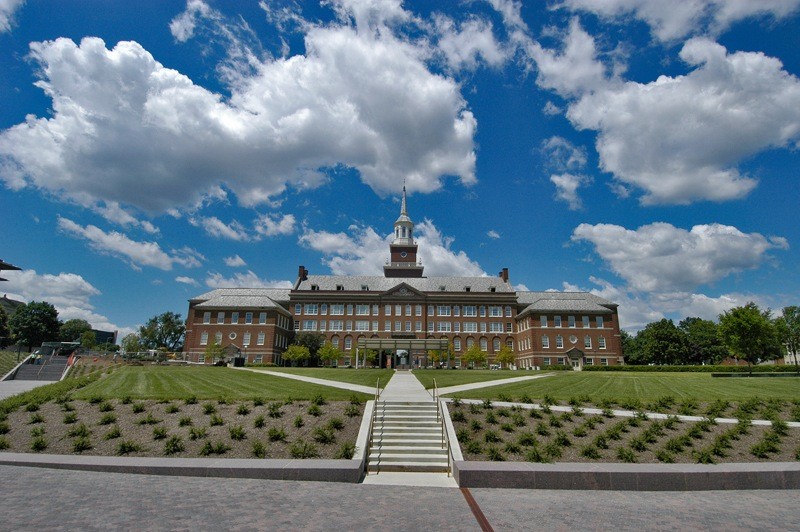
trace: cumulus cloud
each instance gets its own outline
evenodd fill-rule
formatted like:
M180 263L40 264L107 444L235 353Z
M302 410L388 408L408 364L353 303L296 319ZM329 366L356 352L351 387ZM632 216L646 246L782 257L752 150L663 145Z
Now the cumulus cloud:
M296 224L296 220L294 214L279 215L281 214L265 214L258 217L255 223L255 231L260 235L271 237L283 235L288 235L294 233Z
M734 227L719 224L697 225L688 231L663 222L643 226L633 230L610 224L581 224L573 231L572 242L586 241L593 244L596 252L614 272L626 281L632 290L646 292L676 292L689 291L701 285L707 285L735 273L757 268L768 259L767 251L788 249L787 240L779 237L766 237L758 233L744 233Z
M212 237L237 241L249 240L249 235L243 226L237 221L233 221L227 224L221 220L215 217L200 217L190 219L190 223L197 226L200 226Z
M593 13L605 19L624 20L633 17L648 24L655 37L662 41L673 41L692 34L705 33L715 34L723 31L736 22L752 17L772 17L779 19L789 16L800 8L800 0L686 0L678 2L666 2L662 0L562 0L559 6L575 11L581 11Z
M225 266L232 267L241 267L246 265L246 263L238 254L233 256L224 258Z
M388 259L388 251L393 235L380 236L373 228L353 225L349 228L350 234L342 232L334 233L306 228L299 240L301 244L324 255L322 262L336 275L383 275L383 266ZM483 276L487 275L482 268L462 251L456 252L450 248L455 239L443 235L429 219L415 226L415 239L419 246L419 257L425 268L425 276Z
M276 59L260 58L250 74L240 72L227 99L196 84L184 74L165 67L137 42L119 42L110 50L100 38L85 38L78 44L67 38L31 44L31 58L38 66L41 78L37 84L52 101L52 117L28 116L25 122L0 132L0 177L12 190L29 186L61 194L86 205L101 201L130 205L147 212L164 212L198 204L206 193L222 185L234 193L242 206L263 204L289 187L300 189L319 186L330 178L324 170L338 165L357 169L363 181L381 195L400 190L404 179L409 191L431 192L441 187L445 176L456 176L465 185L476 183L474 137L478 125L455 80L432 72L426 62L432 57L428 45L397 34L384 24L404 18L399 2L339 2L334 5L347 21L305 28L305 54ZM190 21L182 20L172 29L178 37L188 39L192 34ZM190 2L189 8L202 16L202 2Z
M142 220L138 219L125 209L120 206L118 202L105 202L105 204L96 206L95 209L106 221L119 225L126 228L131 227L138 227L150 234L155 234L159 233L159 229L150 222L146 220Z
M592 181L591 177L584 175L568 173L554 174L550 176L550 180L556 187L556 199L567 202L570 210L578 210L582 208L583 204L578 192L579 187L590 184Z
M477 18L473 18L464 22L460 26L450 18L439 14L435 19L436 31L438 38L437 46L444 57L449 68L455 71L462 70L474 70L483 63L493 67L499 67L507 60L509 53L494 37L492 26L490 22Z
M192 286L197 286L198 282L194 279L190 277L184 276L179 276L175 278L175 282Z
M16 11L24 4L24 0L0 0L0 33L2 33L10 31L13 24L13 18Z
M756 179L741 174L736 166L746 158L767 149L797 145L800 134L800 79L786 72L778 59L754 52L727 53L724 47L707 39L697 38L686 42L679 56L695 69L686 75L673 77L663 76L648 84L629 82L584 95L569 107L567 117L579 129L589 129L599 132L596 143L602 170L613 173L617 180L644 190L644 204L685 204L697 200L723 201L743 197L756 186Z
M576 146L566 139L559 136L553 136L542 142L542 151L545 158L545 165L550 168L560 171L573 170L578 170L583 168L587 162L586 150L582 147Z
M487 232L487 236L493 239L500 239L501 237L501 235L496 231L494 230L490 230Z
M203 256L191 249L185 248L167 253L155 242L143 242L135 241L123 234L115 231L107 232L93 225L82 226L68 219L59 217L58 222L59 229L68 234L88 241L91 248L100 253L110 255L125 260L135 269L139 270L143 266L154 267L163 270L171 270L175 264L188 268L200 266Z
M280 280L269 280L260 278L252 271L249 270L245 273L239 272L228 278L217 272L210 272L204 281L207 287L214 288L290 288L294 285L292 281Z

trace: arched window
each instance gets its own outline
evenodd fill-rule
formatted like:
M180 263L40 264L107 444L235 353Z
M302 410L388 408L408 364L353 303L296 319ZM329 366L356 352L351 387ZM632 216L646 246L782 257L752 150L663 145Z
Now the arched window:
M493 341L493 351L495 352L499 352L500 350L501 342L499 338L494 338Z
M481 350L485 352L488 351L488 339L484 337L480 339L480 346Z

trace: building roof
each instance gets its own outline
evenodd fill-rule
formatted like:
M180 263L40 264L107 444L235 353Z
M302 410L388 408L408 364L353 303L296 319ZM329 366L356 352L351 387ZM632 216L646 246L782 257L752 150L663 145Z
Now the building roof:
M286 312L285 306L280 303L288 303L290 289L266 288L223 288L211 291L191 299L196 308L275 308Z
M618 306L612 302L588 292L517 292L518 303L526 306L517 316L529 312L567 312L610 313Z
M412 278L389 278L382 276L355 276L333 275L309 275L297 285L296 290L301 291L312 291L312 285L318 286L317 290L330 291L336 291L339 285L343 291L362 291L365 285L370 292L384 292L404 283L421 292L467 292L466 287L470 288L470 292L486 293L491 292L492 287L496 293L515 293L514 289L509 283L498 277L434 277Z

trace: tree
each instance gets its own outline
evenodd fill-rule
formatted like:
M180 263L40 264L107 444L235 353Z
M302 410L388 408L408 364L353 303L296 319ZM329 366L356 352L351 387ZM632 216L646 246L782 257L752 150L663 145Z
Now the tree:
M509 367L515 360L515 355L512 349L506 345L503 345L500 350L496 355L495 360L502 365Z
M375 363L378 357L378 352L375 350L366 348L360 352L360 356L362 356L364 361L364 366L368 361L372 367Z
M302 332L295 337L294 344L306 347L309 352L309 359L316 359L319 350L325 342L325 336L321 334L312 332Z
M776 319L776 325L780 342L793 357L794 363L800 373L800 365L798 365L798 351L800 351L800 307L796 306L783 307L782 316Z
M9 343L10 339L10 332L8 324L8 316L4 308L0 305L0 348L4 347Z
M80 341L82 334L92 329L91 325L84 319L70 319L62 324L59 330L59 337L61 342L73 342Z
M642 352L641 345L638 335L630 335L626 330L621 330L620 335L622 350L626 364L635 365L645 364L644 356Z
M210 361L213 365L217 361L225 362L227 355L225 348L219 343L213 342L207 346L204 353L205 359Z
M135 333L130 333L124 337L121 342L122 348L126 354L135 353L141 351L143 348L140 339L139 335Z
M637 334L637 342L640 346L644 363L661 364L675 364L685 360L689 350L685 334L675 326L671 319L663 319L657 322L650 323Z
M319 358L327 365L334 361L338 361L342 356L342 352L329 341L324 343L324 344L318 351Z
M473 343L473 344L466 352L463 357L464 361L468 364L472 364L472 367L479 366L479 367L484 365L487 358L487 354L481 350L477 343Z
M9 328L13 339L29 348L39 346L46 341L53 341L58 338L60 325L56 309L49 303L32 301L26 305L18 307L9 320Z
M762 311L754 302L750 302L744 306L734 308L720 315L719 320L719 329L721 340L735 358L744 360L749 364L752 372L752 365L762 360L775 358L780 352L781 348L777 330L771 319L771 314L770 310Z
M686 336L688 348L687 359L683 362L688 364L718 363L727 356L727 350L721 341L719 335L718 326L715 322L697 317L689 317L679 322L678 327Z
M96 338L95 333L90 330L83 332L80 336L80 340L81 346L87 349L93 349L96 344Z
M171 351L179 351L182 347L185 330L185 325L181 318L181 315L171 312L165 312L163 314L150 318L146 324L140 327L139 332L140 340L143 346L148 349L156 349L160 347L164 347Z
M296 344L292 344L285 350L282 356L284 360L292 363L292 366L294 366L301 361L307 360L311 357L308 347L301 345Z
M440 350L428 350L427 354L428 358L428 362L434 366L434 367L438 367L439 363L442 358L442 354Z

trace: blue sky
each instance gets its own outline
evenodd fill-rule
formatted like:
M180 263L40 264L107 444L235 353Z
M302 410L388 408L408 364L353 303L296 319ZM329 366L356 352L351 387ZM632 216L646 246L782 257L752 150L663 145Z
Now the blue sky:
M620 304L621 326L632 331L655 319L709 317L751 300L774 309L800 302L797 207L800 136L800 0L693 0L605 0L417 2L386 0L331 0L327 2L141 2L0 0L0 206L4 215L0 257L24 269L6 273L0 291L20 300L50 300L63 318L85 318L97 328L131 332L151 316L169 310L185 314L188 299L213 288L229 286L290 286L301 264L316 274L381 274L404 182L427 275L495 275L505 266L519 289L589 290Z

